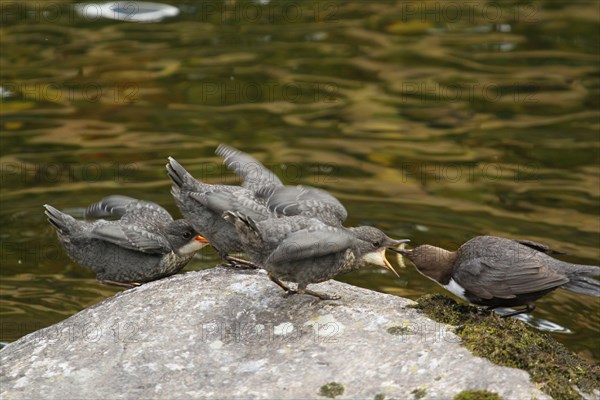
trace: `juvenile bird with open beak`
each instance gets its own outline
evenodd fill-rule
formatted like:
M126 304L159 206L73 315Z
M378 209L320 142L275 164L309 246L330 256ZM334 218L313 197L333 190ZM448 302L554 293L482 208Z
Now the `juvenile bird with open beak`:
M361 268L371 264L385 268L397 274L385 256L386 248L395 247L409 240L392 240L377 228L366 226L351 228L334 227L314 218L300 216L280 217L259 221L255 221L250 217L239 212L226 212L223 217L234 225L242 241L246 252L254 263L262 266L269 274L269 278L277 284L289 294L309 294L324 300L337 299L337 296L320 293L307 289L308 284L322 282L341 274ZM297 290L290 289L282 280L297 283Z

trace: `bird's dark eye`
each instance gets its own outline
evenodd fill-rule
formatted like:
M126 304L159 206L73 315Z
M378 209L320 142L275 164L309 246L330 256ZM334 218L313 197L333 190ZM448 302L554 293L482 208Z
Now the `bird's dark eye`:
M376 241L372 243L373 247L375 248L379 248L381 246L381 242L377 241Z
M185 232L183 235L184 238L187 239L191 238L193 235L192 233L188 231L189 232Z

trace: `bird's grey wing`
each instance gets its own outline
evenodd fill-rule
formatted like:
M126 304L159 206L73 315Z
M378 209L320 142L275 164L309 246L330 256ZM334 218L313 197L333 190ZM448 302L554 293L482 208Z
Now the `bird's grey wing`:
M534 257L526 259L492 259L480 257L462 263L460 268L453 275L454 280L468 291L483 299L500 298L513 298L517 295L536 292L556 287L568 282L568 278L553 272L546 268Z
M291 262L304 259L315 258L344 251L352 245L354 238L349 234L338 228L327 226L316 229L303 229L288 235L269 256L267 263Z
M546 254L565 254L565 253L551 249L550 247L544 244L536 242L529 240L519 239L521 240L513 240L521 244L529 247L538 251L542 252Z
M171 215L162 207L155 203L148 201L135 199L130 197L117 195L107 197L96 203L91 205L86 209L84 214L86 218L119 217L121 226L132 225L153 229L160 229L160 227L173 221Z
M258 201L250 191L241 189L230 192L217 191L204 193L190 193L189 196L196 200L209 209L221 216L226 211L236 211L257 220L265 219L269 216L269 212L265 205Z
M173 221L173 219L169 212L157 204L152 202L142 200L138 200L128 204L127 209L120 221L124 224L128 224L158 228L167 224Z
M243 179L243 187L255 192L262 188L269 187L278 187L283 185L279 179L273 172L269 170L261 163L249 155L230 146L222 144L216 148L216 154L224 159L224 164L237 175Z
M171 247L167 240L161 236L136 226L125 226L117 223L101 221L95 225L90 233L91 238L103 240L124 248L153 254L163 254L171 251Z
M297 215L318 219L332 226L341 226L347 217L347 211L343 205L333 196L324 190L310 187L300 186L293 187L289 186L276 189L272 191L267 201L267 207L272 211L280 215L290 216Z
M104 198L98 202L87 207L84 213L84 218L103 218L112 216L117 217L124 215L127 210L127 206L132 202L137 201L138 200L127 196L117 195L113 195Z

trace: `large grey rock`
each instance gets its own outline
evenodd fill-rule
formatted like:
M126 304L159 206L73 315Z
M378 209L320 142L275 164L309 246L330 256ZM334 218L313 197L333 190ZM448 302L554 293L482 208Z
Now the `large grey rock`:
M332 281L317 285L313 289L342 295L340 301L319 301L309 296L282 297L283 292L261 272L217 268L179 275L120 293L58 324L31 334L11 344L1 351L1 399L186 399L190 398L215 399L286 399L311 398L343 392L338 398L382 398L411 399L423 394L423 399L449 399L464 389L486 389L499 394L505 399L549 398L535 388L525 371L498 366L470 354L447 326L436 323L409 307L413 301Z

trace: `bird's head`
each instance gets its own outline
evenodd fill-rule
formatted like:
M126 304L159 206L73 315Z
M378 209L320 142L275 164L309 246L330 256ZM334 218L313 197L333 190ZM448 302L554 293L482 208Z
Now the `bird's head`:
M180 256L189 256L209 244L208 240L198 234L190 224L186 221L181 219L182 220L177 220L168 225L166 229L165 235L175 253Z
M386 248L393 248L409 241L408 239L395 240L390 238L380 230L376 228L368 226L363 226L349 229L359 241L359 250L361 261L365 264L371 264L390 270L397 276L399 276L385 256L385 252Z

